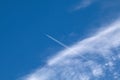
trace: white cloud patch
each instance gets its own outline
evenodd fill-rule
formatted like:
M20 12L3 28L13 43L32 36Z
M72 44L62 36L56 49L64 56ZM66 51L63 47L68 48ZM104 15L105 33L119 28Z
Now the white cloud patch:
M60 52L55 57L48 61L48 65L47 63L43 68L38 69L34 72L30 74L23 78L21 79L24 80L99 80L108 79L110 78L114 80L120 80L120 76L117 75L120 74L118 67L115 67L119 65L115 62L119 62L120 60L119 56L117 57L114 56L119 55L120 55L119 50L115 51L114 50L120 46L120 21L118 20L110 25L105 29L100 31L91 37L88 38L76 43L76 44L70 47L70 49L67 49ZM112 58L115 57L115 59ZM108 74L109 72L109 76Z

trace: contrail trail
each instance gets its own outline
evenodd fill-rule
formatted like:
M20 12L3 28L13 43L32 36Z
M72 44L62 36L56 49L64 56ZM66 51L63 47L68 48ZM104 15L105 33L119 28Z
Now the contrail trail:
M74 53L76 53L78 52L70 48L66 45L56 39L51 36L47 34L45 34L47 37L59 44L69 50ZM79 56L83 59L85 60L89 60L88 59L82 56Z
M51 36L47 34L46 35L46 36L57 43L66 48L69 49L69 47L56 39Z

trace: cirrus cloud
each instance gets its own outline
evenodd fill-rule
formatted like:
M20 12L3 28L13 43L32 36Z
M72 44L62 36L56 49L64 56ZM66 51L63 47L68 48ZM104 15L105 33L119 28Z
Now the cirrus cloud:
M69 48L59 52L58 54L48 61L48 62L45 66L41 68L22 78L22 80L99 80L104 79L109 77L110 78L114 80L119 80L120 78L119 74L120 74L118 67L117 67L119 64L116 63L120 61L119 52L120 52L119 48L120 44L120 37L119 39L120 33L120 21L118 20L107 26L104 26L107 28L103 30L101 30L94 35L90 37L78 42ZM108 74L109 71L109 76Z

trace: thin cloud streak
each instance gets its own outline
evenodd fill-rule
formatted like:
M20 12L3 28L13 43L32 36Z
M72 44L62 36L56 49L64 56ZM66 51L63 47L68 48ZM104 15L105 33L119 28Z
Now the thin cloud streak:
M56 39L51 36L47 34L46 35L47 37L51 39L65 48L66 48L67 51L70 51L70 53L78 53L78 52L69 47ZM81 56L80 56L82 59L87 60L85 57ZM61 59L61 57L59 57L58 59L57 57L57 61L59 58ZM52 60L55 61L56 61L56 60ZM64 55L65 57L65 54ZM62 56L62 55L61 54L61 56Z
M95 0L82 0L79 4L75 6L73 10L75 11L79 10L83 8L85 8L89 6L95 2Z
M114 76L114 74L119 74L119 73L112 70L112 69L114 66L115 62L113 61L118 60L119 62L120 58L116 56L120 54L114 54L111 49L115 48L119 46L120 46L120 37L119 39L120 33L120 22L118 19L117 21L108 26L105 30L102 30L97 33L93 36L83 40L70 47L70 49L67 49L58 53L58 55L53 58L52 59L48 61L48 65L47 63L43 68L39 69L25 77L21 80L97 80L95 79L99 80L103 79L101 78L107 75L105 72L105 70L108 70L113 76L114 80L120 79L118 76ZM82 59L80 56L83 56L87 58L87 60ZM78 52L76 53L72 52L71 50ZM111 65L112 64L114 65Z
M51 36L47 34L46 35L47 37L59 44L65 48L68 49L69 47L56 39Z

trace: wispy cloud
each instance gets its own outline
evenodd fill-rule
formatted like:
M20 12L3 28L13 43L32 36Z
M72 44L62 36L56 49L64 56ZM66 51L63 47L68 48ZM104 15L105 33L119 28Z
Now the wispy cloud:
M113 62L117 60L120 61L119 53L113 54L115 53L111 50L118 48L116 47L120 46L120 37L119 39L120 33L120 22L119 20L106 27L106 29L102 30L101 30L97 33L91 37L85 39L79 42L78 42L74 45L69 48L71 49L67 49L60 52L55 57L48 61L48 65L47 63L43 68L38 69L34 72L28 75L21 79L24 80L97 80L95 79L100 80L106 76L107 75L106 70L109 72L111 72L111 74L114 80L120 79L119 75L116 75L120 73L113 71L113 67L115 67L114 65L116 64ZM79 56L83 56L88 59L87 60L81 57ZM72 51L74 50L75 52Z
M83 8L85 8L89 6L96 1L94 0L83 0L79 2L73 9L74 11L79 10Z

